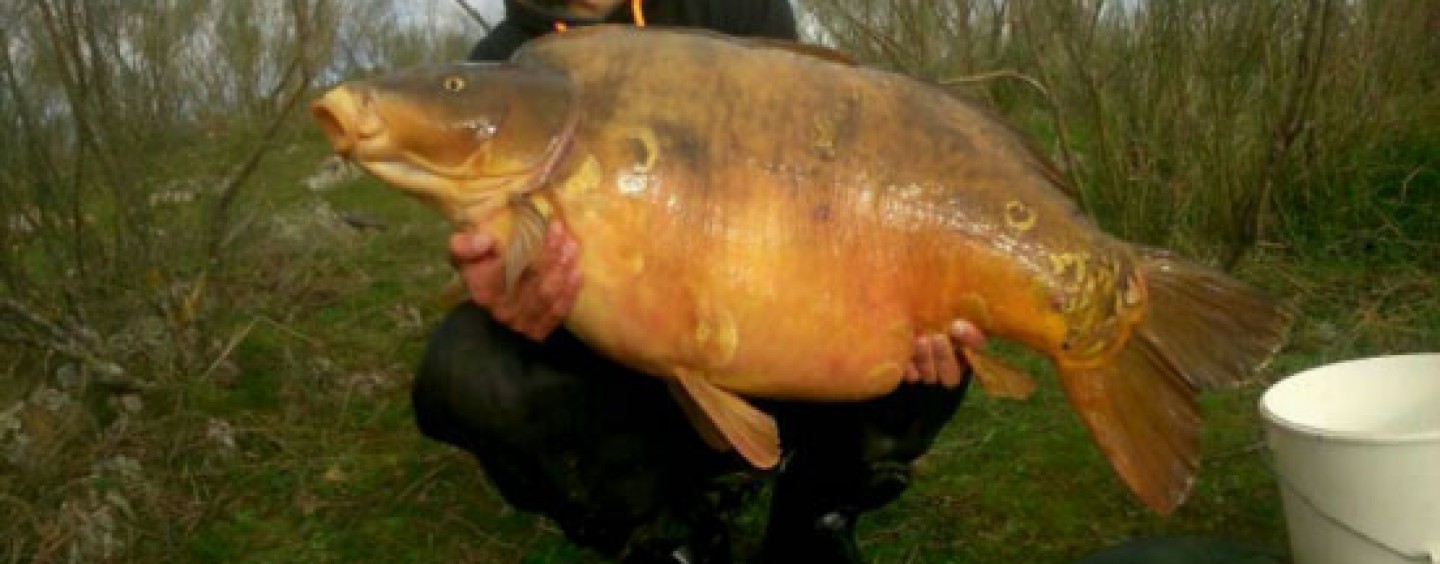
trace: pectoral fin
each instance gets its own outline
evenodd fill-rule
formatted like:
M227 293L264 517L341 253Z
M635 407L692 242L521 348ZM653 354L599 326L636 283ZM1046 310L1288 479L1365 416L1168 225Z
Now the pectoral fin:
M504 262L505 290L507 294L513 291L521 274L540 254L548 226L548 220L529 196L518 196L512 200L510 205L513 212L513 231L502 258Z
M765 469L774 467L779 462L779 446L778 429L773 418L754 407L738 396L715 386L699 374L681 370L677 373L677 379L683 389L723 437L749 462L755 467ZM700 431L703 438L707 432L703 428Z
M973 372L988 395L992 397L1020 400L1028 399L1036 389L1036 384L1030 376L998 359L969 348L964 348L963 352Z

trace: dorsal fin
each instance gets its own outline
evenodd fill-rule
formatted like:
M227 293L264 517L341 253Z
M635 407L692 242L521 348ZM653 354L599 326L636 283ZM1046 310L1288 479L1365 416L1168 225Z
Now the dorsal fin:
M854 58L843 52L826 46L782 39L763 37L751 37L733 36L702 28L655 25L648 25L642 28L616 24L599 24L576 29L563 34L551 34L533 41L535 43L547 40L564 40L592 34L599 34L615 32L664 33L701 36L730 41L755 48L765 48L783 50L806 56L852 66L859 64Z

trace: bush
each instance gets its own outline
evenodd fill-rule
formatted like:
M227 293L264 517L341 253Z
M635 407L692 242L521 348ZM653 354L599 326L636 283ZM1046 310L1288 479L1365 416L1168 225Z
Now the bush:
M1440 58L1440 6L1423 0L1214 2L1206 0L1130 2L1067 0L1052 2L803 0L813 17L814 35L868 61L936 81L992 105L1054 146L1053 153L1080 191L1082 204L1110 230L1137 241L1181 248L1231 266L1259 243L1314 253L1357 238L1440 258L1436 179L1440 159L1435 144L1440 66L1415 63Z
M347 76L457 52L476 34L465 21L415 16L397 24L389 1L230 2L218 0L23 0L0 5L0 141L0 380L0 530L11 556L86 561L121 555L139 533L126 522L168 523L178 509L140 468L155 472L143 455L192 438L176 428L155 445L139 437L162 431L140 422L140 405L182 404L187 385L228 370L225 362L244 323L256 321L246 302L252 272L306 266L253 263L235 251L255 247L273 224L254 185L281 177L296 193L304 193L293 162L267 167L279 151L293 151L301 134L318 142L301 110L322 84ZM185 412L156 410L166 418Z

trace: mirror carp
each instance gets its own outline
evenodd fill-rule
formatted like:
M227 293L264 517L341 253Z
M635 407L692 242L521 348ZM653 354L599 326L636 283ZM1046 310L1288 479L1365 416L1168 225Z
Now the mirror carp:
M560 219L580 243L583 285L565 325L597 351L667 381L708 442L732 446L756 467L774 466L780 457L775 423L745 397L851 402L885 394L899 385L917 334L943 331L953 318L970 319L989 335L1017 342L1053 361L1069 402L1124 482L1151 509L1166 514L1186 499L1199 459L1197 392L1243 381L1269 359L1282 341L1292 313L1260 292L1217 270L1106 234L1074 204L1064 178L1026 140L993 114L933 86L900 74L857 65L823 48L673 29L594 26L533 40L507 62L450 64L413 69L333 88L312 109L336 150L384 182L427 201L458 227L488 229L505 242L506 280L512 285L535 255L549 220ZM964 350L979 382L994 395L1025 397L1035 386L1027 376L980 351Z

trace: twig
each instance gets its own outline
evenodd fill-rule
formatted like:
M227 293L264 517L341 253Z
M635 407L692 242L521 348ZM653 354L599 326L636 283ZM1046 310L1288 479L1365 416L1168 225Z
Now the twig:
M9 311L26 323L46 333L53 339L64 339L65 333L54 324L40 315L31 311L19 302L11 298L0 298L0 311Z
M317 347L321 344L313 338L285 324L275 320L267 316L262 315L254 317L256 320L265 322L296 339L300 340L311 346Z
M1270 147L1262 167L1258 194L1241 201L1241 232L1238 239L1226 253L1221 262L1224 270L1231 271L1264 234L1264 228L1274 191L1283 167L1290 159L1290 153L1302 134L1306 133L1323 62L1326 57L1333 4L1330 0L1309 0L1304 23L1304 30L1296 55L1295 67L1297 74L1288 91L1281 117L1275 126Z
M456 0L457 4L481 27L483 33L488 34L492 32L493 28L486 19L465 0Z
M454 462L454 458L446 457L436 464L425 474L413 481L393 496L391 500L395 504L403 501L417 490L433 481L437 475L446 469Z
M0 492L0 500L16 507L28 517L33 525L38 528L40 519L39 514L31 503L19 497L6 493Z
M296 107L306 90L303 86L294 90L281 110L268 125L259 142L243 162L227 179L220 192L220 198L214 210L214 215L211 221L211 230L207 253L208 262L213 263L218 260L228 212L238 194L240 188L252 175L265 155L271 149L271 143ZM290 62L281 83L289 82L299 70L302 56L296 55Z
M1262 437L1241 447L1224 452L1207 455L1204 462L1207 466L1213 465L1217 465L1222 461L1237 457L1249 455L1261 451L1267 447L1266 438Z
M892 39L879 32L873 27L862 21L845 7L834 4L835 11L850 22L855 27L868 36L873 44L883 50L887 59L895 65L904 65L908 62L908 58L901 55L901 46Z
M253 318L245 327L238 331L231 338L222 351L202 374L200 380L206 380L213 372L233 351L236 346L246 338L255 325L257 320Z
M293 90L281 109L268 125L260 140L245 161L230 175L221 191L211 222L211 230L207 253L207 269L218 260L229 210L238 194L240 187L251 177L281 129L307 92L307 87L311 81L308 65L302 64L307 56L303 47L311 35L306 14L298 2L293 5L296 21L296 43L302 47L298 53L291 58L279 84L291 83L297 73L301 76L300 85Z
M120 365L103 359L88 350L72 335L74 331L66 331L37 313L33 312L23 304L10 298L0 298L0 311L9 311L44 336L20 333L4 339L29 345L38 349L52 351L82 363L95 371L98 383L126 390L146 390L154 386L139 380L127 377L126 372Z

